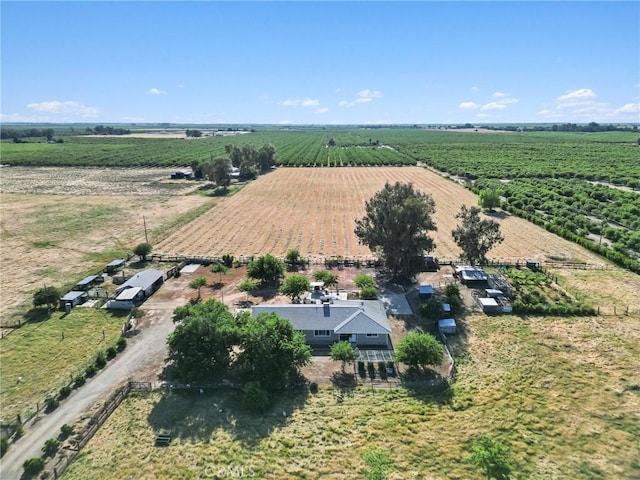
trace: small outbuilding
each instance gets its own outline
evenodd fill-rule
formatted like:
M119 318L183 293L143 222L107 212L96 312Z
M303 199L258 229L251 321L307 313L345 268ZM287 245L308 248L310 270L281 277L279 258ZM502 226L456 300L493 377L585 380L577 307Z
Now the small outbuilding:
M496 298L503 297L504 293L500 290L496 289L485 289L485 293L486 297L491 298Z
M478 286L484 284L488 281L488 276L486 272L482 269L478 267L472 266L460 266L455 268L455 273L463 284L470 286Z
M495 314L502 313L502 308L495 298L478 298L477 300L479 305L482 309L485 314Z
M435 292L433 285L426 284L424 285L420 285L416 288L418 288L419 298L422 300L428 300L432 298Z
M112 274L116 272L124 265L125 261L125 259L117 259L112 261L107 265L105 270L107 274Z
M442 303L442 312L446 315L447 315L451 313L451 305L448 303Z
M88 293L85 291L72 290L67 293L59 299L61 309L65 309L70 308L82 304L87 301L88 297Z
M445 319L439 320L438 325L439 330L444 334L455 334L457 330L457 326L454 318L449 318Z
M75 285L74 290L79 291L86 291L90 290L93 285L97 283L102 283L104 280L102 276L98 275L92 275L86 277Z

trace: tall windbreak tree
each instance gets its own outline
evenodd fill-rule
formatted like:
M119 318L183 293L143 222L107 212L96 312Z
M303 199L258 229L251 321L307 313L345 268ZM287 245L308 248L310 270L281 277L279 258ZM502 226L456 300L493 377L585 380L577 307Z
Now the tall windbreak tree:
M462 257L472 265L476 265L486 263L486 255L495 245L501 243L504 239L500 232L500 225L495 221L491 219L481 219L480 214L480 208L473 206L469 208L463 204L460 211L456 216L461 222L452 232L452 236L457 245L462 249Z
M436 227L432 217L435 211L435 203L431 195L415 189L411 183L396 183L392 185L388 183L365 204L366 216L356 221L355 233L361 243L367 246L378 255L394 276L402 276L410 278L420 271L422 263L422 255L433 250L435 246L434 240L428 235L428 231L435 231Z

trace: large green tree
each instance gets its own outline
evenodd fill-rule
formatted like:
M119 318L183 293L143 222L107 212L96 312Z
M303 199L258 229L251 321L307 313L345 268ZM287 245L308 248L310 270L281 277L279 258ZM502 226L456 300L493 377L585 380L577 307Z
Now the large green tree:
M500 227L498 223L491 219L481 219L480 214L480 208L474 206L470 207L463 205L460 211L455 217L460 219L460 223L452 232L452 236L457 245L462 249L462 257L472 265L482 264L486 262L486 255L491 248L495 245L501 243L504 239L500 232Z
M422 262L422 254L432 251L436 244L427 232L437 230L432 218L436 206L431 195L416 190L411 183L396 183L392 185L388 183L365 204L366 216L356 221L355 233L361 243L367 246L378 255L394 276L404 276L410 278L420 271Z
M308 279L305 275L297 274L293 274L286 277L285 278L280 288L280 293L289 297L293 303L299 303L303 293L309 291L311 287Z
M260 172L263 173L267 172L275 165L276 159L276 149L274 145L269 143L262 146L258 152L256 158L256 165Z
M395 352L395 360L415 368L421 368L426 371L429 366L439 365L442 361L444 357L443 347L432 334L426 333L410 332L400 341Z
M284 275L286 268L284 263L270 254L266 254L251 262L248 267L247 272L248 277L260 281L262 285L271 285L278 284Z
M277 389L288 383L291 377L297 370L310 362L311 358L311 349L305 342L305 338L303 334L294 330L290 322L275 313L261 313L256 318L247 317L243 330L237 362L246 379L258 381L267 390Z
M194 305L185 305L174 310L175 329L169 336L167 341L168 349L167 360L171 363L178 378L185 382L208 381L215 379L230 367L232 347L238 343L240 334L236 321L225 305L213 298L205 302Z
M210 175L210 180L216 183L217 186L223 186L226 190L230 183L231 176L231 172L232 164L230 159L224 158L217 158L213 160Z

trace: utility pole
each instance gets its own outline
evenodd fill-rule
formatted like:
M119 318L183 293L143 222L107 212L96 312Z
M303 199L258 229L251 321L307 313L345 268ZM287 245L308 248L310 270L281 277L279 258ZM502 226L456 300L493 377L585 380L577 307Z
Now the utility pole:
M144 215L143 216L143 220L145 236L145 242L149 244L147 231L146 224L146 219Z

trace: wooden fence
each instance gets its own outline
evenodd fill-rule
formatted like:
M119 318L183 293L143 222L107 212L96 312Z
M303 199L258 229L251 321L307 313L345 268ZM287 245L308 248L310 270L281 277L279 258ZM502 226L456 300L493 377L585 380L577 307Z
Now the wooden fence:
M133 390L151 391L152 387L150 382L129 382L124 386L119 389L110 397L96 414L94 414L88 422L86 428L76 436L72 443L71 448L60 451L49 463L51 471L56 479L63 474L66 469L109 417L127 396Z

